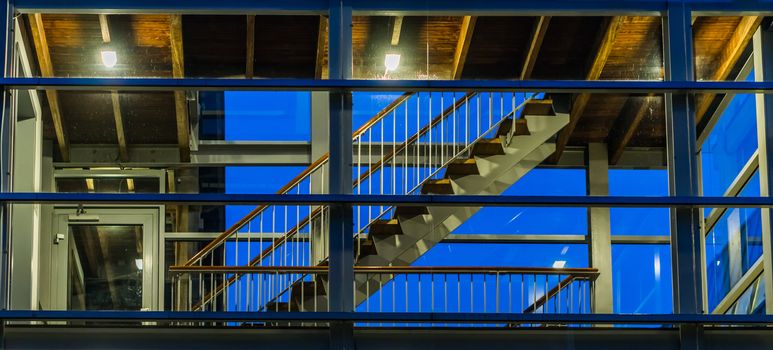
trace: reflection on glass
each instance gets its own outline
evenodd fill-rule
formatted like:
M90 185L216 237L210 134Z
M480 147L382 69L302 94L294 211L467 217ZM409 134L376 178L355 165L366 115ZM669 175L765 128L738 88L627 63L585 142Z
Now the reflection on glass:
M143 253L141 225L70 225L69 230L70 236L68 274L68 310L142 310Z
M659 313L672 313L671 264L669 245L613 245L612 250L613 294L613 309L615 313L632 313L636 314Z
M55 180L57 192L80 193L158 193L160 188L159 179L154 177L98 177L90 178L76 177L70 178L60 177Z

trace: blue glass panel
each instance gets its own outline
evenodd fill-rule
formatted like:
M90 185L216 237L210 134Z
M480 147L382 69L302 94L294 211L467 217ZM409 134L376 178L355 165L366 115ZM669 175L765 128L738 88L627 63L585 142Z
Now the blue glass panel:
M613 295L614 305L613 309L615 313L671 313L673 309L672 296L672 286L670 247L666 245L622 245L618 244L612 246Z
M495 207L485 207L455 230L454 234L503 234L507 233L516 234L587 234L587 210L583 208L543 208ZM504 193L508 195L576 195L580 196L585 195L585 171L574 169L534 169L528 173Z
M669 235L669 208L610 208L611 232L618 235ZM609 170L609 194L613 196L668 196L668 175L667 170Z
M703 192L704 196L721 196L757 148L757 142L755 108L755 96L751 94L735 95L704 143L701 150ZM753 71L746 80L753 81Z
M710 309L714 308L737 282L743 276L762 254L760 208L732 208L727 210L717 223L713 229L706 237L706 268L708 291L708 301ZM751 196L759 194L759 177L755 175L740 194L742 196Z
M310 97L309 92L253 91L227 91L225 95L225 140L266 141L310 141L310 122L311 118Z
M419 258L413 265L418 266L469 266L552 267L556 261L563 261L565 267L578 268L588 267L588 254L586 245L570 244L514 244L480 243L440 243Z

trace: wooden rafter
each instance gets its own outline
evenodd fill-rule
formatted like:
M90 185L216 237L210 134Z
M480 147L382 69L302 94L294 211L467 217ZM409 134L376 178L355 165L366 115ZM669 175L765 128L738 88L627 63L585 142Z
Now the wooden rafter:
M395 46L399 44L400 37L403 20L403 16L395 16L391 39L390 42L392 46Z
M318 32L316 53L315 68L315 79L321 79L323 71L324 65L325 51L325 47L327 35L327 28L328 22L326 17L320 15L319 20L319 27Z
M120 99L117 91L110 91L113 110L113 113L115 124L116 135L119 147L119 159L123 162L128 162L129 160L128 149L120 105ZM102 39L104 43L111 43L111 38L109 24L107 15L100 14L99 17Z
M608 58L622 23L623 17L618 16L610 18L599 41L598 49L588 72L586 76L586 80L596 80L600 77ZM547 160L552 163L557 163L583 113L591 96L590 94L583 93L576 96L572 105L569 124L562 129L557 138L556 143L556 152Z
M462 74L463 68L466 60L467 54L473 34L477 17L473 16L463 16L462 24L455 52L453 61L451 79L460 79Z
M255 15L247 15L246 22L247 23L246 30L246 60L245 77L248 79L252 79L254 75L254 65L255 43L255 22L256 18Z
M540 50L551 19L551 16L541 16L536 21L529 45L519 77L520 80L528 79L530 77Z
M189 133L189 126L186 96L184 91L174 91L178 144L180 152L180 160L186 162L190 160ZM173 78L184 78L183 46L182 35L182 20L181 15L172 15L170 21L170 42L172 58Z
M609 150L609 163L614 165L618 163L628 143L632 140L639 125L645 116L653 114L652 105L654 95L650 94L642 98L628 98L619 116L615 121L608 135L606 140Z
M32 31L37 57L39 63L41 76L46 77L54 77L54 72L41 13L31 15L30 23ZM59 104L58 95L57 90L45 90L48 101L57 142L58 148L61 154L62 160L66 162L70 160L69 145L66 132L64 128L62 115Z
M762 21L763 17L759 16L748 16L742 18L725 47L720 56L718 61L719 65L710 78L710 80L719 81L727 79L735 66L752 37ZM696 122L700 123L702 119L706 116L715 96L714 94L707 94L699 98L696 107Z

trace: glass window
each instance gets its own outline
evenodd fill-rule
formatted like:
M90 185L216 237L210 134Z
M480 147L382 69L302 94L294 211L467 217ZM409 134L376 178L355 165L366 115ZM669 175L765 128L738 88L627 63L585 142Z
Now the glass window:
M573 244L514 244L492 243L440 243L419 258L413 265L418 266L499 266L522 267L551 267L558 263L567 268L581 268L588 267L588 253L585 245Z
M668 245L624 245L616 244L612 248L613 296L614 304L613 309L615 313L669 313L673 312L672 291L671 262L670 249Z
M310 141L311 103L310 93L306 92L254 91L227 91L224 96L225 106L225 140L266 141Z
M669 208L610 208L611 230L612 234L623 235L669 235ZM667 170L609 170L609 195L614 196L668 196L668 175ZM630 185L635 182L635 186Z

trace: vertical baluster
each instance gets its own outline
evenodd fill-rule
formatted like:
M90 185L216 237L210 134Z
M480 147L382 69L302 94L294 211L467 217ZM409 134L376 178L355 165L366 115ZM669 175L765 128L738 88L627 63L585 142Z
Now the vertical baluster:
M456 144L457 128L456 130L457 124L456 114L457 108L456 99L456 95L454 92L452 95L453 99L452 101L453 105L452 116L452 152L453 156L455 156L457 152Z
M393 122L392 129L392 157L391 161L392 173L392 181L391 192L393 195L397 194L396 187L397 182L396 181L397 156L396 129L396 121L397 118L396 113L397 109L395 108L392 115Z
M435 310L435 296L434 298L435 293L434 292L435 288L435 284L434 279L435 275L434 273L430 273L431 293L430 301L431 303L431 312L434 312Z
M409 153L408 146L407 141L408 143L408 131L409 127L408 116L408 111L409 107L408 104L407 99L405 103L404 132L404 138L403 143L405 143L405 148L403 148L403 178L402 180L404 188L403 194L408 194L408 185L409 181L408 174L408 157Z
M417 293L418 299L418 311L421 312L422 310L422 305L423 301L422 294L422 289L421 278L422 274L420 272L418 275L417 273L418 279L417 287L418 289L418 295Z
M379 159L380 167L380 175L379 194L382 195L384 194L384 176L385 170L384 168L385 164L384 160L385 156L384 145L384 131L385 133L384 126L385 122L382 120L381 124L380 141L380 155ZM379 206L379 211L377 216L383 212L383 206Z
M488 276L485 272L482 276L483 280L483 311L484 313L487 312L487 276Z
M464 96L465 100L465 132L464 143L465 149L469 144L469 139L470 117L469 94Z
M474 312L474 276L471 272L470 275L470 312Z
M488 93L489 99L489 108L488 106L489 112L489 116L488 127L486 130L490 129L493 124L493 93L491 92ZM482 133L478 135L479 137Z
M473 140L477 138L481 133L481 119L482 115L481 104L482 95L478 94L476 101L477 111L476 118L476 132L474 135Z
M461 273L459 273L455 276L457 276L457 312L461 312L461 297L462 299L461 292Z
M362 133L356 137L357 147L357 159L356 163L357 167L355 178L359 179L362 165L361 159L362 153L361 155ZM357 224L358 232L364 228L361 222L361 206L357 205ZM356 187L356 192L358 195L361 194L361 184L358 179Z
M427 144L428 148L427 154L428 152L427 171L427 177L432 173L433 155L432 153L433 145L432 131L433 127L432 122L433 118L432 111L432 92L429 92L428 115L428 140Z
M499 296L500 292L499 291L499 272L496 272L495 275L495 312L498 313L499 311L499 303L500 305Z
M445 134L444 127L445 115L441 115L440 128L440 155L438 164L440 168L445 162ZM443 114L445 110L444 101L444 93L442 92L440 94L441 107L440 109ZM438 176L439 178L439 173Z

